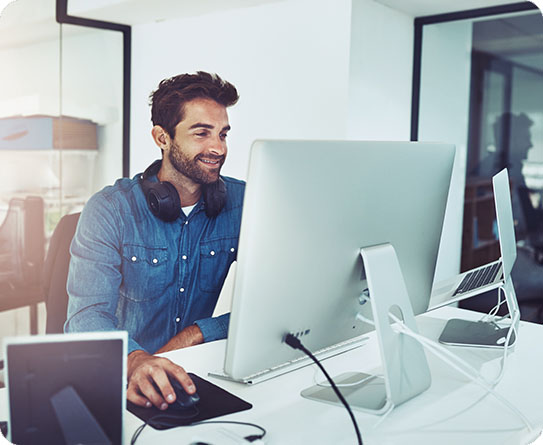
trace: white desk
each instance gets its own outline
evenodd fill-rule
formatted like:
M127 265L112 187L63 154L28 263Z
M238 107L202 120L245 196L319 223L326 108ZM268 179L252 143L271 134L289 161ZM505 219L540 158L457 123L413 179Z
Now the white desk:
M446 445L519 444L526 443L527 431L521 419L491 395L485 395L485 391L427 352L432 378L432 385L428 390L414 399L394 409L378 427L374 427L381 417L355 412L365 445L410 444ZM313 384L316 366L312 365L254 386L248 386L207 377L207 371L221 368L224 358L225 340L164 354L190 371L207 379L253 404L253 409L220 418L257 423L267 430L265 444L335 444L356 444L356 439L353 426L345 409L304 399L299 395L301 390ZM543 343L543 326L526 323L521 323L518 341L508 359L506 373L496 390L518 408L539 431L543 428L543 355L541 351ZM375 337L370 342L359 348L323 361L324 366L332 376L351 370L378 372L379 360ZM136 445L175 444L188 444L198 431L220 428L220 425L202 425L161 431L146 427L137 440ZM481 315L453 308L444 308L417 318L420 332L430 338L437 338L446 320L453 317L477 319ZM456 347L451 349L486 375L495 375L499 368L500 351ZM125 443L129 444L133 433L142 421L127 412L125 424ZM223 426L244 435L259 433L254 428ZM8 418L4 389L0 407L0 419Z

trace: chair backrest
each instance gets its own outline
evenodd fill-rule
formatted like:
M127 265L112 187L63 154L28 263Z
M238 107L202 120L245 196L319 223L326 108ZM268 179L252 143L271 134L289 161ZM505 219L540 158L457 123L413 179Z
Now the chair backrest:
M43 279L43 288L45 299L47 313L46 326L46 333L62 333L67 314L68 296L66 288L67 279L70 260L70 245L75 232L80 213L76 213L63 216L57 225L52 236L45 261Z
M44 205L42 197L32 196L24 198L12 198L9 203L8 211L0 229L0 282L6 282L13 289L22 287L38 286L40 282L44 260L45 239L44 230Z

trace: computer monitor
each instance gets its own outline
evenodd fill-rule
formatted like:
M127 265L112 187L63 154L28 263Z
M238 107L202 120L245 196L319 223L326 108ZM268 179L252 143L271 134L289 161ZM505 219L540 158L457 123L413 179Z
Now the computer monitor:
M4 356L6 360L6 384L10 411L8 439L17 444L60 444L93 443L119 445L123 444L123 422L126 405L125 389L126 379L127 333L123 331L113 332L61 334L18 337L4 339Z
M224 369L225 373L234 379L240 379L297 358L303 353L291 349L282 341L286 333L297 333L307 348L313 351L362 335L373 329L371 325L356 319L356 314L362 310L366 318L372 318L370 305L360 306L359 297L367 286L360 254L361 248L389 242L395 248L414 313L419 314L427 309L432 285L455 152L454 146L440 143L279 140L259 140L252 145L242 219L237 266Z

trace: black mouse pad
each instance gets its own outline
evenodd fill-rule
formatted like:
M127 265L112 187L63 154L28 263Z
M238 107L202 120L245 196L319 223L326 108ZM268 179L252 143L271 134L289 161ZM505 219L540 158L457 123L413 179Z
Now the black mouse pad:
M200 400L195 407L191 407L184 410L177 410L169 409L162 411L155 407L148 408L137 406L127 400L127 409L136 416L156 429L162 430L174 427L186 425L252 408L251 404L230 393L206 380L192 373L188 373L196 386Z

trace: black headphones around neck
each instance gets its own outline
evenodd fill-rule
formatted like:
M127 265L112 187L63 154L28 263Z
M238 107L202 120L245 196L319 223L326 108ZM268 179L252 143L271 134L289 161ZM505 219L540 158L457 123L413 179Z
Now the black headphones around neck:
M178 193L176 189L170 182L150 181L149 177L157 174L161 167L162 160L156 160L150 165L140 177L140 181L146 200L153 215L166 222L173 222L180 216L181 210L181 205ZM223 180L219 176L219 180L213 183L202 185L202 190L206 215L211 218L215 217L220 213L226 202L226 186Z

